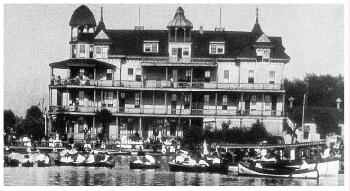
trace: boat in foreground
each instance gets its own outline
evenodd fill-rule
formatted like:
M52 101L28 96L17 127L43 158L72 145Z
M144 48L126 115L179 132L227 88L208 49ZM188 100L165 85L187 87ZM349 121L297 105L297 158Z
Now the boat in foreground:
M238 165L238 173L239 175L252 176L273 177L288 178L293 178L314 179L318 179L319 177L319 173L317 169L318 168L309 168L297 169L292 167L290 168L287 167L283 168L274 168L276 169L270 168L264 168L256 167L253 162L252 164L243 162L239 162Z
M113 168L115 165L115 160L113 160L115 159L104 162L99 162L87 163L83 162L85 163L68 162L62 162L58 160L54 160L56 165L59 166L76 166L93 167L108 167Z
M156 169L161 167L160 164L161 163L156 162L158 163L150 164L138 163L130 162L130 169Z
M207 172L218 173L227 174L228 172L228 165L224 163L218 164L212 164L208 166L204 166L196 164L196 165L185 164L181 163L169 162L168 164L171 171L175 171L194 172Z

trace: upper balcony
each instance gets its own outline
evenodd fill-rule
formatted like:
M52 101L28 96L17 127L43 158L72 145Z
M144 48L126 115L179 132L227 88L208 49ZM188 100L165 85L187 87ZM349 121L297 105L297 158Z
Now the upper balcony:
M158 89L159 90L169 91L173 90L190 91L201 91L205 90L212 91L271 91L276 91L283 90L283 84L279 84L275 83L274 84L264 83L229 83L207 82L176 82L164 80L147 80L143 81L115 80L83 80L71 78L69 79L56 79L51 80L50 87L53 88L65 88L70 86L73 88L102 88L109 87L117 89L132 89L147 90L149 89L154 90Z
M175 66L194 67L217 67L217 63L215 58L201 58L181 57L182 58L174 57L143 57L141 62L141 66Z

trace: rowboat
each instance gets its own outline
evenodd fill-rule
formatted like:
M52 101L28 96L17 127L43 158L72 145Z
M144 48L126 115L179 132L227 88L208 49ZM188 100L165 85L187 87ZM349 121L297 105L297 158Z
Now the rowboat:
M319 177L319 173L317 169L318 168L309 168L297 169L292 167L290 168L286 167L282 168L274 168L276 169L270 168L261 168L249 163L242 162L238 162L238 173L239 175L252 176L273 177L288 178L293 178L314 179L318 179Z
M181 163L169 162L168 164L171 171L175 171L194 172L207 172L218 173L227 174L228 172L228 166L226 163L216 164L212 164L208 166L204 166L196 164L196 165L183 164Z
M33 167L34 163L33 165L33 162L27 161L23 163L22 162L22 167Z
M58 160L54 159L56 165L59 166L76 166L93 167L108 167L113 168L115 165L115 160L113 159L109 160L105 162L96 162L90 163L82 162L84 163L68 162L62 162Z
M49 167L53 165L50 164L46 164L45 161L36 161L37 165L37 167Z
M139 163L130 162L130 169L154 169L161 168L160 163L158 162L153 164L149 164Z
M20 162L18 160L9 158L8 156L4 156L4 166L14 167L18 167Z

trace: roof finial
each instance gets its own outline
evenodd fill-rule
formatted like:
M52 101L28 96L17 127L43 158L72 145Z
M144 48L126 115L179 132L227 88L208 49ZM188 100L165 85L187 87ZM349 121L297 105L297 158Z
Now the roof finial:
M103 7L101 7L101 21L103 21Z
M141 26L140 23L140 16L141 18L140 13L140 4L138 7L138 20L139 26Z
M258 19L259 13L258 14L259 10L257 6L256 11L256 23L258 23Z

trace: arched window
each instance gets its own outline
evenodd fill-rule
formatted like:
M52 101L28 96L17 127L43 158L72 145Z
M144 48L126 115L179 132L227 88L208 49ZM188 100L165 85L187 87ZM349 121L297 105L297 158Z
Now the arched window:
M75 26L72 30L72 37L77 37L78 31L78 30Z
M89 29L89 33L94 33L94 28L92 27L90 28Z

